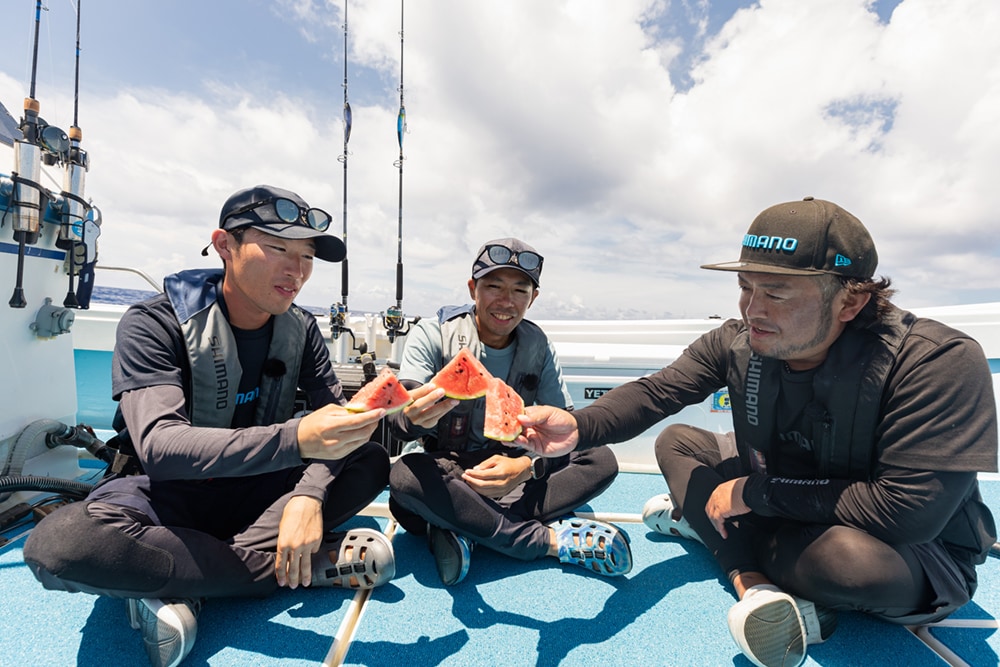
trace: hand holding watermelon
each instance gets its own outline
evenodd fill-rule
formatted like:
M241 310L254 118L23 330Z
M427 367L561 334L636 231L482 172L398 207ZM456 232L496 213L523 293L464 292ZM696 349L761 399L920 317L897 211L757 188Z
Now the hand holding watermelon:
M536 405L525 407L525 414L517 417L523 429L521 434L512 444L532 451L544 457L557 457L573 451L579 442L579 435L576 421L571 412L550 406Z
M447 398L443 389L436 387L431 382L410 390L410 396L414 401L404 408L404 414L409 421L416 426L428 429L435 427L440 419L458 404L458 400Z
M365 412L353 413L338 405L329 404L304 416L298 424L297 433L300 454L303 459L337 460L345 457L370 440L380 420L385 414L385 409L376 409Z

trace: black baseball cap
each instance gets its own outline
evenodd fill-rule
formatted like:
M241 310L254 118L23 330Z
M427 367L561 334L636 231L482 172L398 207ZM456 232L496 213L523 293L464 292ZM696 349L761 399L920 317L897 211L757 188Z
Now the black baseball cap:
M783 203L767 208L756 217L743 239L741 256L738 261L701 265L705 269L727 271L740 271L792 275L830 274L867 280L873 276L878 262L876 248L868 231L858 218L832 202L807 197L801 201Z
M296 193L269 185L258 185L253 187L239 190L227 199L220 212L219 228L229 231L251 226L273 236L289 239L313 239L316 247L315 257L330 262L340 262L346 257L346 247L340 239L325 233L331 217L324 211L312 208ZM289 217L279 217L278 200L291 200L298 208L298 212ZM287 201L283 201L284 207L294 209Z

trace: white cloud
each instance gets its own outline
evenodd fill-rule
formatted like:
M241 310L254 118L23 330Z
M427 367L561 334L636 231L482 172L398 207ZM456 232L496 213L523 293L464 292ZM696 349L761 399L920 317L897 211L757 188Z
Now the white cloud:
M742 234L756 213L770 204L809 195L835 200L867 223L880 246L880 272L894 277L904 307L1000 299L994 278L1000 271L996 189L990 181L1000 162L1000 45L1000 5L992 1L904 0L885 24L861 0L767 0L736 12L716 35L694 41L694 31L710 25L696 16L686 31L663 25L669 3L635 0L611 3L592 1L473 3L456 0L412 0L406 4L404 92L410 131L404 138L403 213L404 311L429 316L442 304L467 301L466 281L476 248L491 237L521 236L546 256L542 295L530 313L537 318L698 316L735 313L733 277L697 269L701 263L735 259ZM336 234L342 229L342 97L342 16L325 3L281 2L273 10L324 51L315 61L267 62L267 79L255 78L255 64L226 79L220 64L182 90L159 79L118 79L113 67L90 75L101 82L80 98L86 147L92 155L87 192L105 212L100 258L109 265L135 264L157 277L179 268L217 263L198 254L217 221L218 209L231 191L263 181L290 188L332 213ZM348 166L348 236L352 310L379 310L394 303L399 212L396 125L400 49L398 3L371 0L350 3L351 95L354 119ZM319 264L300 301L322 307L340 299L340 267ZM0 95L10 109L26 94L15 72L0 63ZM687 86L671 80L671 70L691 45L701 46ZM38 93L44 110L71 108L71 89ZM208 41L212 26L186 21L187 39ZM112 47L93 36L89 51ZM167 26L148 40L171 40ZM163 49L170 58L183 59L183 50Z

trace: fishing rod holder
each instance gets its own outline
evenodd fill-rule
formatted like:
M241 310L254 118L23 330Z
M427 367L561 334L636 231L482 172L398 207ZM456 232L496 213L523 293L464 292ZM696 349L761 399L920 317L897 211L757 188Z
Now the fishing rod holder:
M347 318L348 313L345 305L339 302L330 306L330 319L331 341L335 342L345 335L350 337L351 341L350 350L360 353L362 355L368 351L367 345L365 341L358 342L353 329L349 326Z
M391 306L381 313L382 323L390 344L394 343L397 337L402 337L408 334L412 326L420 320L420 316L407 320L399 306Z

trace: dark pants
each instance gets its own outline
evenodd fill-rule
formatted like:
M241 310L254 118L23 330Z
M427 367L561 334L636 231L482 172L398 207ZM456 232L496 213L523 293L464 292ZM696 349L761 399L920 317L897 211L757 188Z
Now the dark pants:
M484 498L461 479L462 472L498 453L496 449L468 452L423 452L406 454L394 464L390 472L390 508L395 518L408 532L424 535L428 523L451 530L498 552L523 560L531 560L544 557L549 549L550 535L547 522L569 513L597 496L610 486L618 472L617 459L608 447L599 447L548 461L550 471L540 480L528 480L500 499Z
M944 547L936 543L890 545L858 529L842 525L819 525L747 515L727 525L728 539L721 538L704 511L709 497L720 483L749 474L737 457L722 459L719 438L711 432L684 425L671 425L660 434L655 445L656 458L676 505L731 579L738 573L753 571L762 573L784 591L833 609L863 611L894 623L911 624L940 620L970 600L968 573L952 559Z
M274 554L281 515L306 467L302 466L247 478L223 478L206 481L152 482L145 474L120 478L101 483L85 500L62 507L35 526L24 545L24 560L45 588L133 598L188 598L267 595L277 589ZM385 450L376 443L367 443L343 460L328 463L337 473L328 490L323 509L325 531L331 531L366 506L386 487L389 463Z

